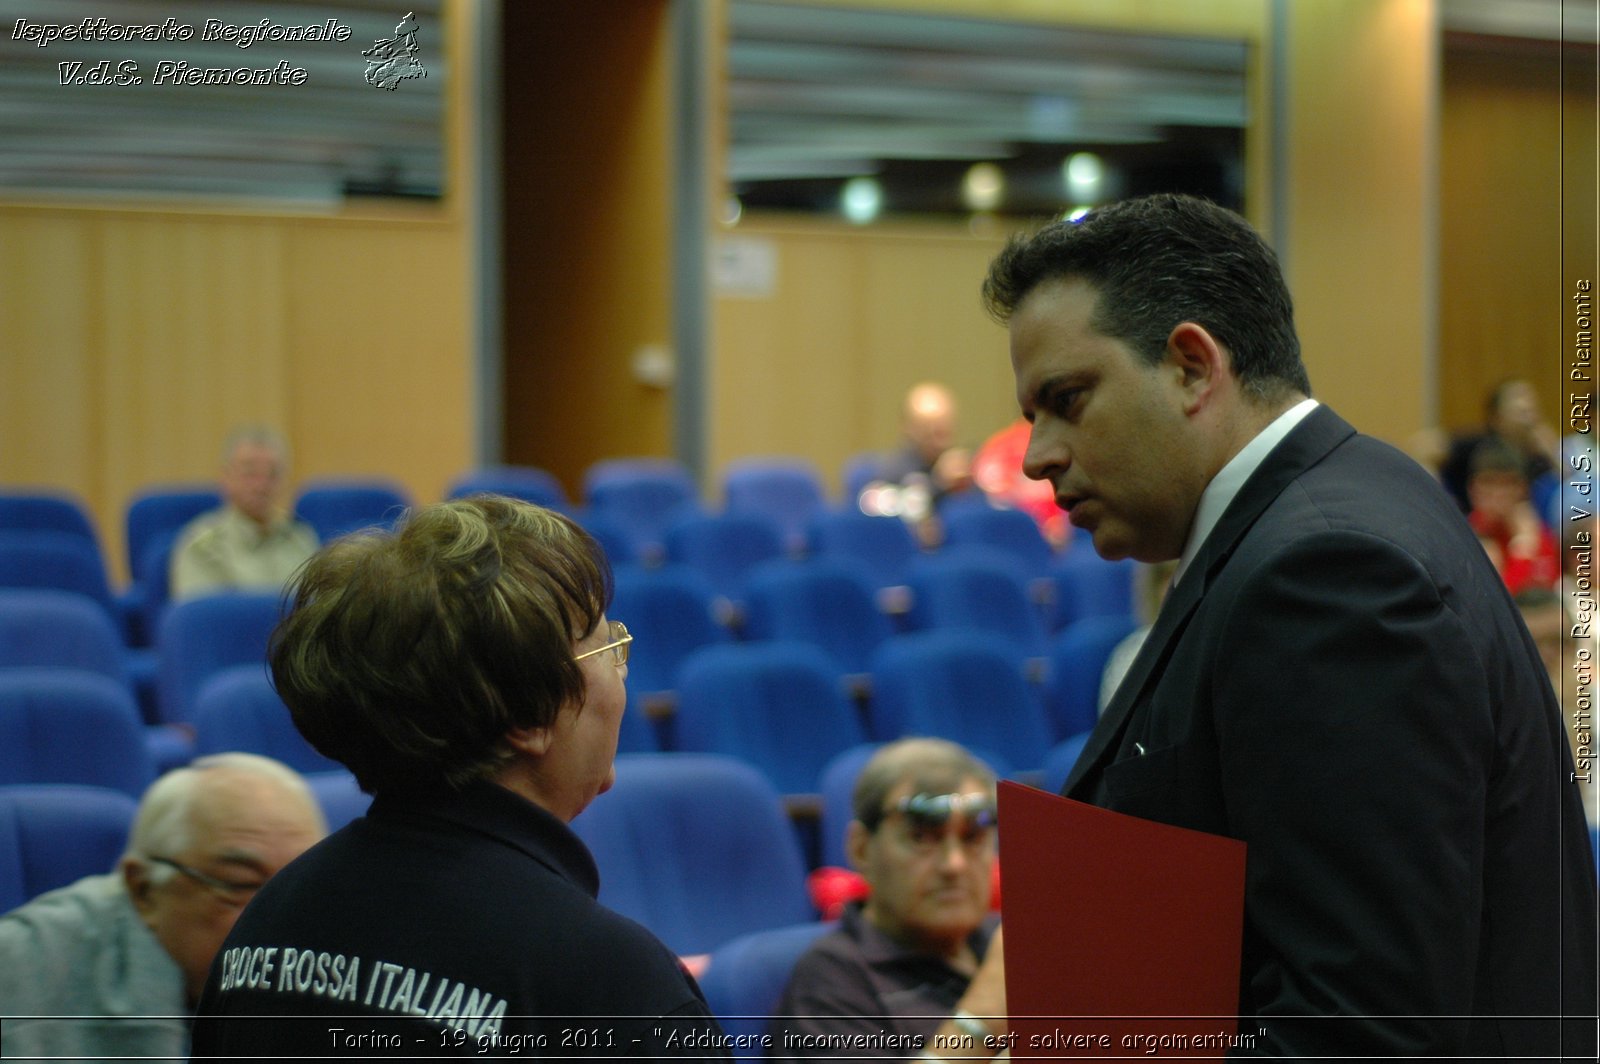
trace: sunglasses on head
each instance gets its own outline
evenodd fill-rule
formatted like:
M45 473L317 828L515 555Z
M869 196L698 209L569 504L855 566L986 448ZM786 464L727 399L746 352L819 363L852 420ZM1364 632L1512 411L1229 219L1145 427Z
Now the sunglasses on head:
M938 794L917 793L898 799L885 814L898 814L903 820L913 841L922 845L939 845L949 831L950 822L959 816L956 829L962 843L973 843L986 840L998 821L993 796L982 793L960 794L956 793Z

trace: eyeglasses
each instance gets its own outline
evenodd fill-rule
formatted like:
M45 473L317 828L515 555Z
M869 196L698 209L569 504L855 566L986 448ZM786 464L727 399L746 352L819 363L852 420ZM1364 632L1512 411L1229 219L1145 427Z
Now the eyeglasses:
M907 834L914 847L927 853L942 849L945 840L952 832L963 846L974 848L986 845L992 841L997 815L994 799L989 795L981 793L952 793L935 795L920 793L903 797L883 812L886 818L897 813L906 824Z
M162 857L150 857L148 861L169 867L200 884L224 902L240 908L247 903L261 887L261 883L242 883L227 881L171 859Z
M629 657L629 647L634 638L621 621L609 621L612 641L598 648L574 656L575 662L608 651L612 651L613 663L618 669L626 665Z

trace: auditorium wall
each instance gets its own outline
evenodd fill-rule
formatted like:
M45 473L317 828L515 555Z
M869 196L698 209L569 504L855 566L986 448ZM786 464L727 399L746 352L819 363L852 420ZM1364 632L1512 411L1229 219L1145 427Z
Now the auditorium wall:
M154 482L210 479L221 434L241 420L274 421L293 436L296 478L349 473L388 476L426 500L475 459L474 263L464 137L471 130L466 32L452 32L451 195L438 209L356 206L329 215L132 205L74 206L0 201L0 484L65 486L88 498L116 563L122 509L132 491ZM1400 442L1435 417L1461 422L1512 349L1537 360L1544 339L1493 339L1483 294L1538 323L1533 296L1517 295L1538 250L1492 254L1471 280L1429 281L1439 240L1477 228L1486 209L1450 189L1494 160L1459 152L1485 129L1516 130L1558 97L1547 76L1538 82L1546 97L1509 109L1494 76L1477 77L1466 92L1445 65L1444 219L1438 223L1431 133L1439 113L1432 3L1406 0L1294 0L1280 123L1266 105L1274 78L1271 0L1084 2L1069 6L1074 18L1093 26L1242 37L1252 45L1252 124L1246 140L1250 217L1271 235L1279 223L1317 391L1364 429ZM716 237L766 242L774 263L773 287L715 294L705 429L712 477L732 456L798 453L834 476L846 455L894 443L899 393L916 378L946 378L963 394L966 434L972 442L1013 416L1003 330L983 317L976 286L1003 233L957 226L884 225L871 228L749 217ZM615 453L663 453L670 437L670 393L637 392L627 361L666 327L668 208L662 196L597 245L612 263L628 259L622 227L649 234L626 287L638 309L607 326L605 306L583 303L589 322L539 356L562 363L521 379L531 404L505 417L546 419L534 450L569 477L601 446ZM1519 205L1486 221L1510 235L1549 198L1548 176L1535 168L1514 175L1508 162L1494 173L1494 201ZM882 6L1034 19L1063 17L1056 0L875 0ZM659 109L667 68L654 36L644 99ZM644 166L609 191L635 199L657 171ZM555 261L523 278L531 286L569 267ZM604 209L583 208L590 233L608 225ZM560 420L580 408L612 410L602 418ZM664 132L644 132L637 143L659 152ZM584 381L576 403L551 402ZM1288 165L1280 182L1269 165L1280 153Z
M383 476L421 499L433 499L471 460L475 376L471 320L470 185L463 177L470 123L464 120L471 67L463 4L447 4L450 80L447 89L449 179L446 199L436 207L356 202L328 213L197 205L0 203L0 450L0 485L64 487L85 499L98 523L115 580L125 577L120 521L129 496L152 483L214 482L222 439L231 426L254 421L280 426L292 440L294 480L331 475Z

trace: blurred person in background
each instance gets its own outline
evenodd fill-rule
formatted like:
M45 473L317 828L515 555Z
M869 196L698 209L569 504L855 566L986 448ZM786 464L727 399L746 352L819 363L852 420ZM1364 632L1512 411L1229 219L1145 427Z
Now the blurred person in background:
M0 1014L10 1017L0 1022L7 1057L47 1056L80 1060L135 1057L181 1059L188 1054L189 1018L219 947L247 902L269 878L326 833L322 812L302 778L282 763L252 754L230 753L204 757L162 776L143 794L125 852L115 872L88 878L44 894L0 918Z
M267 427L251 426L233 431L225 442L219 483L224 505L191 520L180 532L170 560L169 581L172 601L176 602L225 590L279 590L318 546L317 536L310 526L294 518L283 505L288 449L281 435Z
M1561 460L1561 443L1555 430L1539 414L1537 392L1527 380L1512 378L1501 382L1487 395L1485 426L1479 430L1458 435L1451 441L1438 471L1440 480L1465 512L1472 508L1467 486L1472 472L1474 456L1481 446L1492 442L1508 447L1517 455L1530 491L1549 482L1545 478L1559 475L1557 467Z
M857 502L869 514L899 516L911 524L926 545L936 545L941 537L936 512L948 497L969 491L972 487L970 452L956 443L958 412L956 398L947 386L936 382L920 382L909 389L902 402L901 429L904 442L900 450L881 457L874 475Z

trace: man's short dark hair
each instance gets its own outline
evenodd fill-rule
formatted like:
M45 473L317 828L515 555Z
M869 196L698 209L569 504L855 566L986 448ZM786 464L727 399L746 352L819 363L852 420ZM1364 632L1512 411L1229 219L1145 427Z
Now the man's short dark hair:
M289 587L289 611L274 633L269 658L275 683L301 733L322 753L348 766L366 792L418 786L459 786L491 775L512 757L504 736L514 728L550 726L565 705L582 705L586 684L571 647L596 627L610 602L611 574L603 552L588 534L560 514L506 497L481 495L416 510L394 532L370 531L341 538L313 556Z
M1098 295L1091 324L1099 333L1122 341L1151 366L1161 362L1171 330L1185 321L1201 325L1230 351L1234 373L1248 393L1262 400L1311 391L1294 325L1292 302L1275 253L1242 217L1205 200L1186 195L1162 194L1116 203L1090 212L1078 221L1058 221L1029 236L1015 236L991 264L982 294L991 317L1006 324L1029 293L1047 281L1079 279L1094 287Z
M1514 477L1526 481L1526 458L1511 445L1496 437L1490 437L1481 441L1472 450L1469 461L1469 480L1484 476Z

